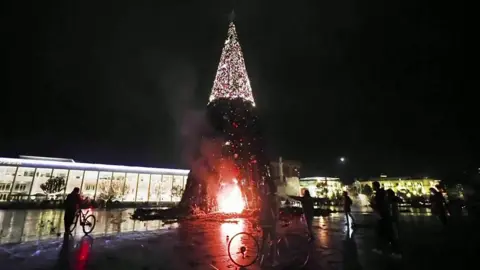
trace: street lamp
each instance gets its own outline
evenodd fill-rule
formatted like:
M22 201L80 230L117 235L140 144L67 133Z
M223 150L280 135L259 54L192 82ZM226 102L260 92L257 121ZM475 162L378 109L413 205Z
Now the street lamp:
M345 159L346 161L345 157L340 157L340 159L339 159L341 163L345 163Z

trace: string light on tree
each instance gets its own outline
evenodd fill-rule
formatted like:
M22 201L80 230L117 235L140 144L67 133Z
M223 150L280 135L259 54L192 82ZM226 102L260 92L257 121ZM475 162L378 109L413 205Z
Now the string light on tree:
M237 99L237 98L249 101L254 107L255 105L249 78L247 72L243 55L233 20L229 25L228 34L221 56L214 83L210 97L209 102L220 98Z

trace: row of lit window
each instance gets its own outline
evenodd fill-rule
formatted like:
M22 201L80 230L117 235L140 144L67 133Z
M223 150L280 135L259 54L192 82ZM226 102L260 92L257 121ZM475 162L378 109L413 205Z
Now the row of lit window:
M25 191L27 186L25 185L27 184L15 184L14 189L16 191ZM0 184L0 191L10 191L11 185L9 184Z

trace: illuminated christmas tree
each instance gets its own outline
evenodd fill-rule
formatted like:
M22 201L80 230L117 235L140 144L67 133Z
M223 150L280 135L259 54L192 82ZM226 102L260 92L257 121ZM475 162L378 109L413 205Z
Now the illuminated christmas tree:
M180 208L187 208L195 205L206 211L228 211L218 199L219 194L233 185L240 188L246 207L254 208L258 206L258 196L261 191L275 188L269 172L269 161L265 154L264 144L255 106L253 95L242 52L233 20L230 21L228 35L224 45L207 108L206 117L211 129L203 134L202 144L199 148L197 160L200 166L192 166L185 191L180 204ZM239 192L224 193L223 198L229 198L229 203L238 208L238 204L231 197Z
M250 102L254 107L255 104L249 78L247 72L241 48L234 23L230 22L228 34L221 56L212 90L209 100L210 103L215 100L224 98L227 99L241 99Z

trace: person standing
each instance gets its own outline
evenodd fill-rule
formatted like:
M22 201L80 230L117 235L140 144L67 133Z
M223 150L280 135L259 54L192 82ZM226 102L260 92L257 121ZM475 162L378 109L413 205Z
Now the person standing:
M70 227L73 223L76 213L80 206L81 200L82 202L79 192L80 194L80 189L76 186L71 193L67 195L67 196L64 202L64 220L65 234L68 234L70 231Z
M401 258L401 256L398 252L396 239L393 237L393 233L392 224L386 193L384 189L380 187L380 183L376 180L373 184L373 188L375 192L374 199L373 197L372 207L379 217L377 224L377 247L372 250L377 253L382 254L386 251L389 244L391 244L392 250L391 256Z
M288 196L291 198L300 202L302 206L303 213L305 221L306 222L309 235L309 241L312 241L314 236L313 234L313 230L312 226L314 214L314 199L312 198L308 189L303 190L303 195L302 197L294 196Z
M388 189L386 192L389 209L389 213L391 218L392 227L393 226L394 235L398 240L398 229L399 211L399 207L398 205L400 201L399 197L397 197L392 189Z
M355 225L355 221L351 212L351 206L353 203L350 197L349 196L347 191L344 191L343 194L343 206L346 219L347 223L345 224L348 226L353 226Z
M439 191L432 187L433 188L430 188L431 197L430 195L431 208L432 214L436 215L443 225L446 225L447 221L447 208L445 199L441 193Z

